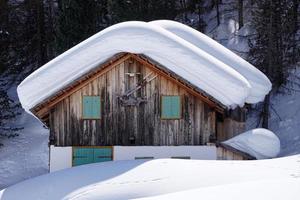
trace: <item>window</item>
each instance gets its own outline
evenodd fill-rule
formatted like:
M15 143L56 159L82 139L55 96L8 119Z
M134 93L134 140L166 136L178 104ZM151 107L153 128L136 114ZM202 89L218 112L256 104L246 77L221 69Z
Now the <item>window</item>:
M146 156L144 157L135 157L135 160L148 159L153 159L155 158L150 156Z
M101 105L100 96L83 96L83 104L82 108L83 110L82 115L83 113L83 119L100 119L101 107Z
M190 156L173 156L175 157L170 157L173 159L191 159Z
M181 117L181 101L180 96L162 96L161 101L161 118L164 119L180 119Z

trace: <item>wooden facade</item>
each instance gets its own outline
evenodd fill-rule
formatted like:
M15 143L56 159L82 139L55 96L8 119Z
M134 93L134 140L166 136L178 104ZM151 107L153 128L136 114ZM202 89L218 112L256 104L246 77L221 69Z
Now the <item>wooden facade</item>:
M68 94L63 92L53 100L37 106L33 112L45 121L48 125L50 129L50 143L59 146L99 146L122 145L202 145L216 140L221 141L227 139L235 134L244 130L244 124L243 120L237 121L223 113L222 107L191 88L191 89L184 83L164 74L153 65L145 62L138 57L125 55L123 59L111 66L111 63L101 68L101 73L95 72L96 76L89 77L80 83L79 86L68 88ZM176 95L180 96L181 115L179 119L161 119L161 97L165 95ZM98 119L83 119L83 96L100 96L101 106L101 117ZM151 76L152 79L130 95L133 103L124 103L121 98L126 92L131 90L141 83L146 76Z
M238 150L230 146L223 143L218 143L217 146L217 160L255 160L256 158L244 152Z

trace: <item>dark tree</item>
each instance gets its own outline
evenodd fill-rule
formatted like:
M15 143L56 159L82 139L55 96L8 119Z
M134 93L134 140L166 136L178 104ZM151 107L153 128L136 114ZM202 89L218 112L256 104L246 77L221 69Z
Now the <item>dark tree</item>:
M244 0L238 0L238 15L239 29L240 29L242 28L244 24L244 20L243 16L244 12L243 11L244 4Z
M107 14L107 6L102 6L108 3L106 1L84 0L86 1L78 0L58 0L58 6L59 14L57 22L56 34L57 52L61 53L70 48L106 27L108 24L103 23L102 19L98 17Z
M267 75L273 84L273 91L277 91L281 86L287 83L290 68L296 63L292 61L295 54L293 51L294 47L299 42L295 42L295 38L291 36L297 34L291 16L295 5L292 0L258 0L254 2L257 5L257 9L253 9L252 24L256 32L255 36L250 43L250 54L251 60L256 67L257 67ZM269 94L265 99L262 114L262 126L268 129L268 123L270 100Z
M160 19L173 19L176 17L177 13L176 5L176 1L172 0L143 0L145 1L139 0L112 0L108 2L112 17L112 22L115 23L119 22L135 20L144 21L150 21Z

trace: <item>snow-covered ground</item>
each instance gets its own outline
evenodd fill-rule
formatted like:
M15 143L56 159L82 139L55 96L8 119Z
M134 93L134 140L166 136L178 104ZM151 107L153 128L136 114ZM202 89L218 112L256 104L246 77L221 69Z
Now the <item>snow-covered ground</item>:
M0 148L0 188L4 188L10 185L32 177L47 173L48 171L48 130L44 128L41 123L30 115L25 113L17 117L15 124L17 126L24 127L24 129L20 132L19 136L12 138L8 139L4 139L2 142L4 146Z
M214 161L192 160L168 159L121 161L116 161L92 164L75 167L41 176L19 183L0 192L0 200L23 199L41 199L45 200L68 199L96 199L107 200L118 199L116 200L150 197L150 199L181 199L184 197L188 199L199 199L200 197L206 199L250 199L279 200L285 199L294 200L299 199L300 193L300 155L289 157L265 160L245 161ZM158 195L168 195L166 196L156 196Z
M269 122L269 129L273 131L279 138L281 142L281 151L279 156L285 156L300 153L300 92L300 87L296 85L292 86L295 90L281 94L277 94L271 98L271 108L270 110L271 114ZM250 129L256 127L258 117L256 112L254 110L249 116L247 122L247 128ZM291 79L296 75L300 77L300 68L291 72L292 74L290 78ZM291 87L289 84L287 87Z

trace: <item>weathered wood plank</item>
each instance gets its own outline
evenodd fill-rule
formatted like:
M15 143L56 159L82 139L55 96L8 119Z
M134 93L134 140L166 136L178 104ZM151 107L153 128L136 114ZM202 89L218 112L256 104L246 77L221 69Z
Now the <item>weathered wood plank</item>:
M216 137L216 131L222 137L227 138L235 134L245 127L243 122L235 122L230 119L223 122L216 123L216 113L211 107L200 98L191 93L184 87L169 79L143 64L133 59L127 59L99 76L54 106L50 115L50 129L56 139L56 144L61 146L72 145L198 145L207 143L212 138ZM181 118L173 120L161 119L161 95L179 95L181 98ZM82 119L82 95L96 95L101 97L101 118L94 120L86 120ZM125 106L121 105L118 97L122 95L128 90L134 88L149 72L159 76L131 95L135 97L142 97L148 101L137 106ZM126 73L136 73L133 77Z

